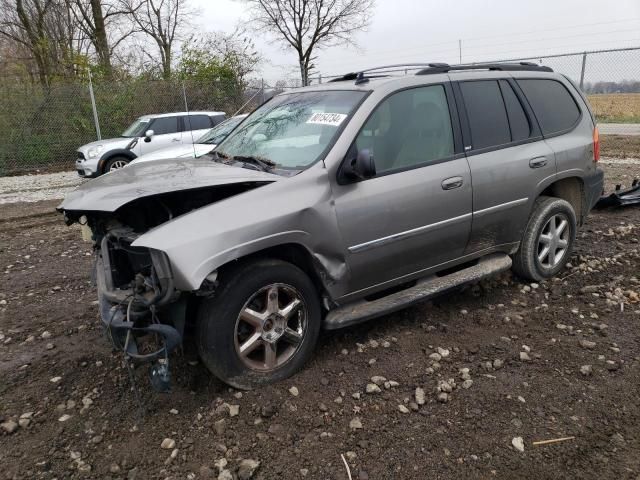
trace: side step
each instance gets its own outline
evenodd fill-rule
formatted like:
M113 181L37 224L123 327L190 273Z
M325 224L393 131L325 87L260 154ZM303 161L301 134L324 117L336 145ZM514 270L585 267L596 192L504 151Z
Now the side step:
M330 311L324 321L324 328L331 330L349 326L369 320L373 318L394 312L417 302L425 300L467 283L476 281L488 276L510 269L512 264L511 258L507 254L492 254L482 258L477 264L442 277L432 276L422 279L414 286L373 301L361 300Z

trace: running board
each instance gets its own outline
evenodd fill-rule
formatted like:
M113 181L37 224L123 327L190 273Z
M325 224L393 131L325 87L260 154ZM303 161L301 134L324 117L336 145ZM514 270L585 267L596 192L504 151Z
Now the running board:
M444 276L432 276L422 279L414 286L373 301L367 301L363 300L343 306L329 312L324 321L324 328L330 330L338 329L356 324L387 314L397 311L417 302L425 300L467 283L477 281L485 277L510 269L512 264L511 258L505 254L491 254L481 259L474 265Z

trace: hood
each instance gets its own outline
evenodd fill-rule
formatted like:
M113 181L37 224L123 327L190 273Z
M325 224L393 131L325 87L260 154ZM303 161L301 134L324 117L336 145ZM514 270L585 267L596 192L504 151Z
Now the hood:
M111 212L136 199L164 193L214 186L249 182L268 183L287 178L274 174L217 163L207 159L190 159L177 161L172 159L134 164L106 174L84 183L66 196L63 202L59 205L58 210L73 211L102 211Z
M131 142L132 138L122 137L115 137L117 138L104 139L86 144L76 150L85 153L91 148L100 146L104 146L106 148L100 153L104 153L107 149L118 148L125 148Z
M161 149L140 156L132 161L129 165L149 161L154 161L162 159L194 158L194 150L195 152L195 159L209 152L215 148L215 145L203 144L190 144L188 145L183 145Z

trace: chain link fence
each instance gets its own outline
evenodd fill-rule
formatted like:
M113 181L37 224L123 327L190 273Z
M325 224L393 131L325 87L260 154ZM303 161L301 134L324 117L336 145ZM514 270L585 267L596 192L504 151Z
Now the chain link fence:
M47 91L30 83L5 82L0 77L0 175L39 171L74 169L75 149L98 138L92 105L89 83L57 84ZM271 96L290 87L271 88L262 81L251 88L223 82L169 81L151 81L144 78L131 81L109 83L93 81L93 90L97 115L102 139L117 136L134 120L143 114L173 112L187 110L217 110L232 115L238 111L248 112ZM495 63L529 61L548 66L574 80L587 94L604 135L640 135L640 47L523 58L494 60ZM318 75L311 83L320 83L336 77ZM388 70L408 74L416 69Z
M245 112L251 110L269 96L277 92L260 83L255 87L244 87L234 83L186 81L151 81L142 79L126 82L59 83L47 90L30 83L4 82L0 78L0 176L20 173L65 170L74 170L75 152L79 146L97 140L99 135L102 139L117 137L138 117L146 114L201 110L222 111L231 116L241 109ZM95 104L95 117L92 105L92 93Z

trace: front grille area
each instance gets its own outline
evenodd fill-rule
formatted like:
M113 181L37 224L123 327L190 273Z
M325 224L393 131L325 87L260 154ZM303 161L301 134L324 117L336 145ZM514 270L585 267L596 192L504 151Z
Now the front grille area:
M84 160L85 158L84 154L82 152L78 151L77 152L77 158L81 160Z
M103 255L108 255L108 260L113 286L120 289L127 289L132 287L136 274L141 273L146 276L151 275L151 268L152 264L149 250L145 248L131 246L133 239L111 237L107 243L107 250L103 251Z

